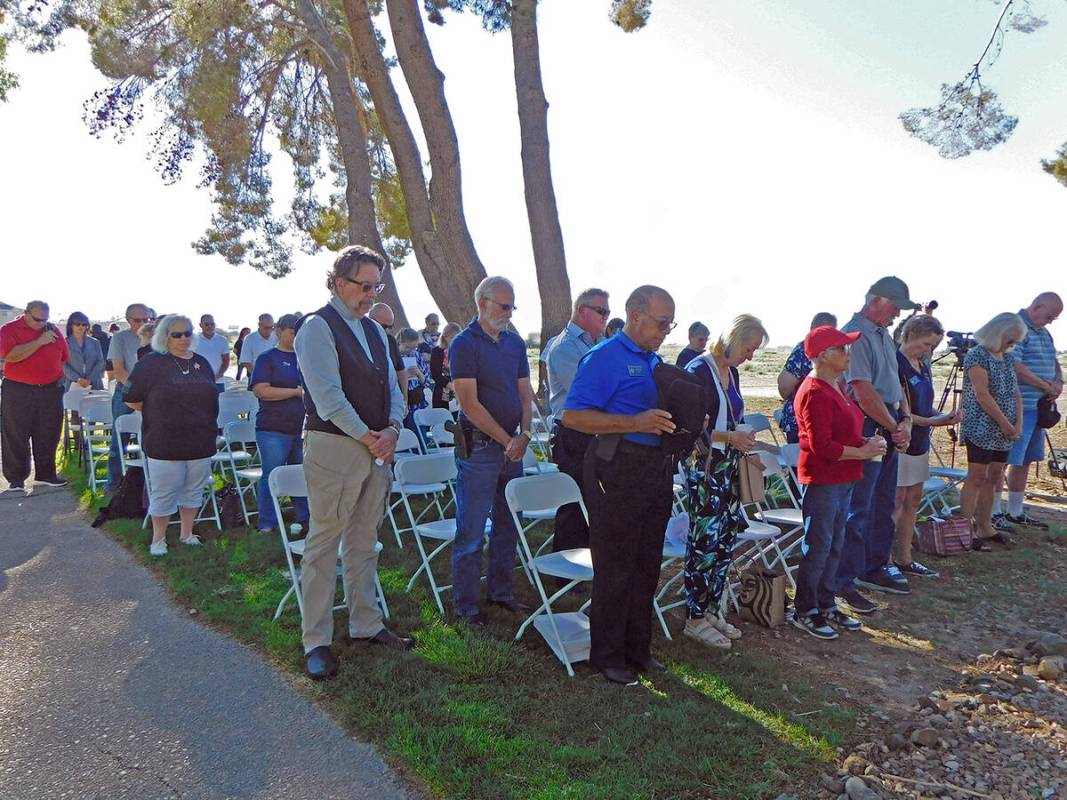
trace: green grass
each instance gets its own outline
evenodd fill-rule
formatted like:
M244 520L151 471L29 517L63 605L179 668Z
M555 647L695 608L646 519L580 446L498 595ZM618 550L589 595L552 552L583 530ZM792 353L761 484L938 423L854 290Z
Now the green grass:
M295 606L291 602L277 624L270 621L287 584L279 538L235 529L216 536L207 528L203 548L179 547L172 526L170 555L152 560L147 553L148 533L134 520L108 522L104 530L131 550L169 588L179 608L196 611L200 619L251 646L285 670L356 737L375 744L388 760L437 797L496 800L503 798L761 798L799 787L835 758L835 750L854 729L855 709L840 705L829 688L797 684L772 661L736 651L720 655L680 636L667 643L657 629L654 651L669 665L669 672L630 690L613 687L582 665L571 679L532 627L518 644L512 640L518 623L492 610L485 631L455 625L440 617L423 582L410 595L403 590L418 560L410 537L401 551L387 526L380 532L385 547L378 570L392 611L391 628L416 637L417 649L408 655L340 643L345 619L338 613L335 650L342 665L337 680L317 685L301 677L300 630ZM70 468L65 473L92 508L81 470ZM520 572L515 585L528 603L534 596Z

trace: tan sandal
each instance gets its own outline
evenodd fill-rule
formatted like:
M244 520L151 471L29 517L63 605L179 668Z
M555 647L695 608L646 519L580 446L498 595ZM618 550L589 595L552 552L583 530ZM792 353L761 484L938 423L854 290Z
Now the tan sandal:
M706 618L687 619L683 634L711 647L725 650L731 648L731 641L725 636Z

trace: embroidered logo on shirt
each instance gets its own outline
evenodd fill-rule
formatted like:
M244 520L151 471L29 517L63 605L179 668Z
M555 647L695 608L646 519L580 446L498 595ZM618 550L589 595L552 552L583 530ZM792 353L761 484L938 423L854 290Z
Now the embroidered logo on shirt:
M633 377L639 377L645 375L645 369L644 365L636 364L632 364L627 367L629 375Z
M201 368L199 363L194 363L193 368L194 366L194 369L198 370Z

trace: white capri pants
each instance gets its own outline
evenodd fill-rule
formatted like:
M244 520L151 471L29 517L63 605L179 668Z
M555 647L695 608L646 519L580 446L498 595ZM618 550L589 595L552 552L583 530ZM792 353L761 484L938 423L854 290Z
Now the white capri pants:
M149 511L150 516L170 516L180 508L199 508L203 505L204 488L211 478L211 459L207 458L183 461L161 460L148 457Z

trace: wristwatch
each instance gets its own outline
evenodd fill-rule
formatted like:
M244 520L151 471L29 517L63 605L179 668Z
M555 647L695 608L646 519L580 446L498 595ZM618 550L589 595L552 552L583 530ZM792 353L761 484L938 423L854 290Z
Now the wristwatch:
M397 423L391 422L390 423L387 428L393 430L396 434L398 439L401 433L401 427Z
M519 435L526 437L527 441L532 441L532 435L530 431L526 430L522 431L521 430Z

